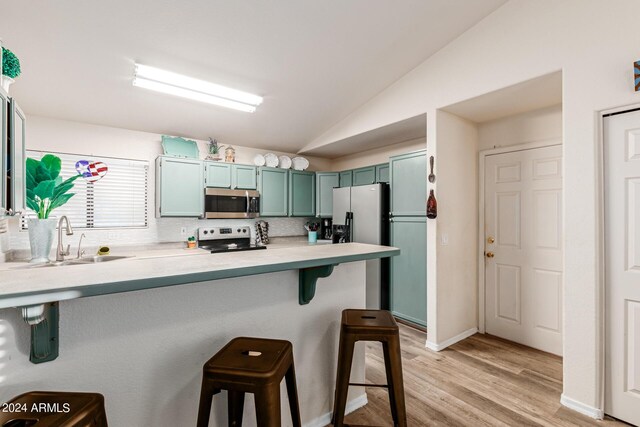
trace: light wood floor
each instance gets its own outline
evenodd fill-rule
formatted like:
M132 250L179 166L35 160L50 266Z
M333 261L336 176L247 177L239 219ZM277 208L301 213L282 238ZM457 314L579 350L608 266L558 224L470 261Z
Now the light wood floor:
M426 334L401 324L400 329L406 402L409 426L623 426L627 425L609 418L603 421L597 421L573 412L559 404L562 387L562 358L488 335L477 334L438 353L428 350L424 346ZM346 417L345 421L351 425L392 425L386 389L367 388L368 404ZM367 382L385 384L384 364L380 344L370 342L367 346L366 371Z

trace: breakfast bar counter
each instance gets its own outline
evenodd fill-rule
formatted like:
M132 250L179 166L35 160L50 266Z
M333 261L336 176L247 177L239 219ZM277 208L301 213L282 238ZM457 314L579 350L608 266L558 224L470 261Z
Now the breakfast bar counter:
M285 339L293 344L302 421L304 426L323 426L329 424L334 392L340 318L343 309L365 307L366 260L397 255L397 248L352 243L336 245L303 245L298 243L295 247L277 246L259 251L212 254L202 251L168 251L162 256L148 251L126 259L88 265L24 268L25 263L5 263L0 270L0 402L29 390L41 389L54 390L97 391L104 394L109 425L146 426L164 426L195 425L203 364L230 340L239 336ZM49 363L34 364L29 361L34 328L51 323L49 319L36 326L27 326L18 307L36 305L57 306L59 330L55 338L60 353ZM210 426L226 426L226 393L215 396ZM364 350L357 349L353 362L352 381L364 383ZM351 387L347 411L367 404L364 388ZM245 407L245 425L255 425L252 397L248 395ZM317 282L317 290L305 304L302 300L303 285ZM281 404L286 415L288 403L283 389ZM112 255L131 255L113 248ZM292 425L290 419L284 415L283 426Z

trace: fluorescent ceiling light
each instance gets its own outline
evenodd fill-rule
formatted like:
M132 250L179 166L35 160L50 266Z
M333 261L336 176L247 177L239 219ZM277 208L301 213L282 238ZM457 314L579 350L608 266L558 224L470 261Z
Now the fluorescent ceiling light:
M254 112L256 106L262 104L263 98L259 96L179 74L140 64L136 64L135 78L133 82L134 86L140 87L211 104L248 112Z

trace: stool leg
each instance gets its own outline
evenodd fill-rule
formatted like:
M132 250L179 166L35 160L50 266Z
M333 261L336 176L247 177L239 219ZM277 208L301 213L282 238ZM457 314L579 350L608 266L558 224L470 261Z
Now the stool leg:
M342 427L344 424L344 418L349 385L355 341L347 334L343 334L341 330L338 359L338 365L336 379L336 386L334 408L332 422L335 427Z
M388 341L383 343L383 348L389 396L391 411L395 426L406 427L407 425L406 409L405 405L401 355L400 345L398 336L393 336Z
M261 427L281 427L280 391L280 384L277 383L268 385L256 391L255 396L255 402L257 421L257 425Z
M203 376L199 406L198 416L197 423L197 427L208 427L212 403L212 398L216 391L212 383L204 376Z
M243 412L245 396L245 392L229 390L228 393L228 427L241 427L243 419Z
M299 406L299 402L298 398L296 380L294 363L292 361L291 365L288 370L285 376L288 397L293 426L296 427L301 427L301 420Z

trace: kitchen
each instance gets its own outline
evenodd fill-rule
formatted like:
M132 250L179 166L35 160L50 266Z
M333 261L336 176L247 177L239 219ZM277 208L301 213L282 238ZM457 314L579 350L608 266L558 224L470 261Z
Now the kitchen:
M410 425L441 424L556 422L583 425L610 415L635 422L624 411L635 397L609 394L624 372L605 363L605 348L621 346L605 313L624 312L605 308L605 267L600 178L603 118L637 102L626 78L635 53L625 24L638 6L625 0L615 7L567 0L551 6L516 0L402 2L392 6L358 1L325 8L310 2L248 5L196 2L192 4L74 4L43 5L38 17L19 4L1 7L0 37L9 54L2 93L2 208L0 223L0 402L37 389L103 394L107 420L113 425L193 425L203 410L207 360L239 336L288 340L295 358L297 387L283 381L280 402L283 425L329 425L341 411L351 423L370 424L396 417L405 397ZM384 382L385 367L377 346L357 344L350 379L344 368L340 314L345 309L389 309L399 329L405 385L379 389L361 385ZM51 207L32 195L27 157L58 169L48 153L61 160L53 185L76 179L55 194L67 202L54 208L55 226L44 246L36 246L34 221L44 220ZM534 176L522 194L542 195L535 187L544 178L549 185L528 216L517 217L514 203L530 203L486 185L497 158L516 159L497 179L503 184ZM553 264L531 266L504 261L514 247L533 244L543 236L542 254ZM211 425L223 425L245 401L224 392L212 398ZM242 405L246 423L260 425L262 399L257 394ZM216 99L205 91L220 85L244 93L242 100ZM608 16L601 28L585 33L592 16ZM527 327L544 337L540 345L527 342ZM540 168L537 176L513 166L526 162ZM523 410L516 399L544 403ZM166 74L179 74L180 83L159 81ZM531 369L545 384L524 378ZM529 294L531 281L541 281L536 294ZM474 78L468 78L468 61L475 63ZM193 91L194 78L206 86ZM342 381L358 384L344 391ZM462 396L454 387L473 390ZM530 23L542 23L544 35ZM582 69L597 56L593 69ZM539 215L541 205L552 215Z

